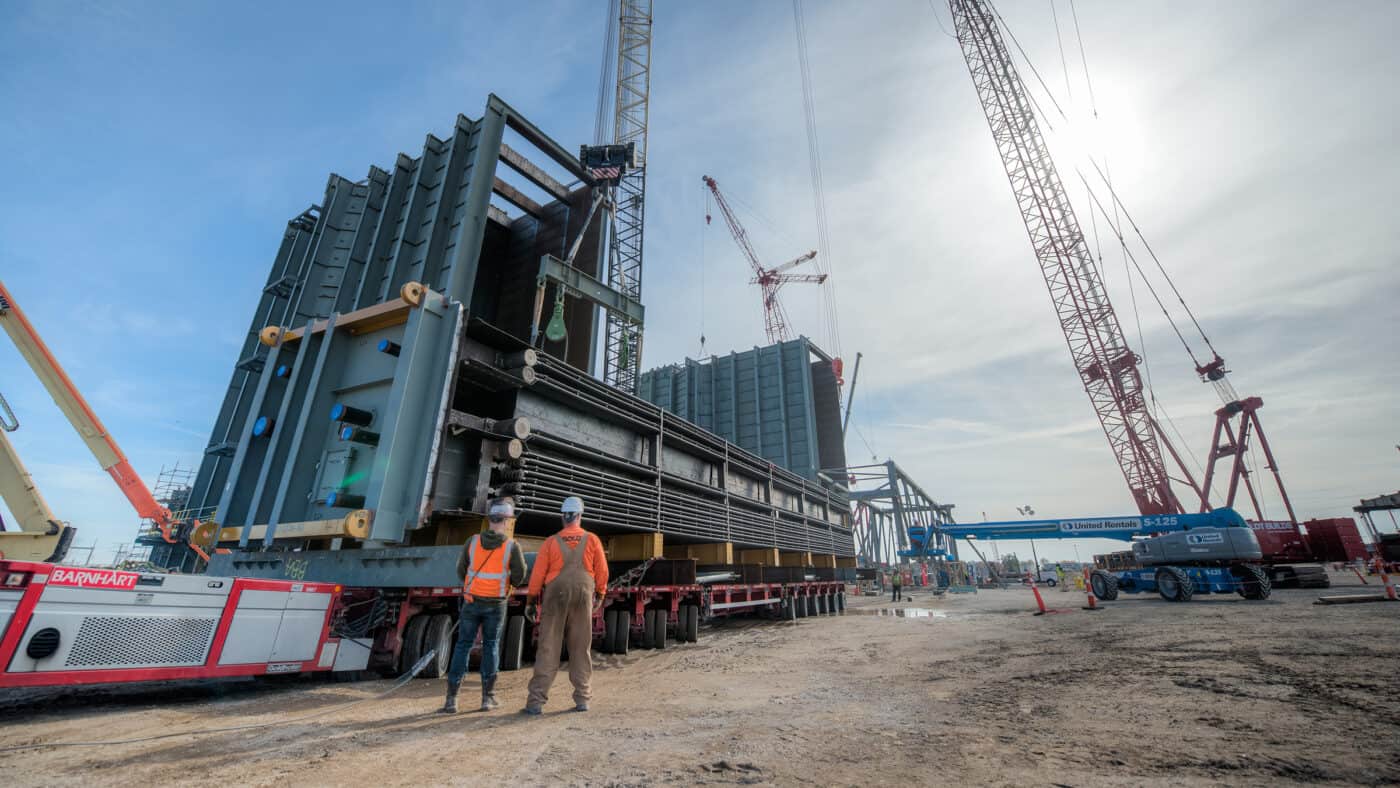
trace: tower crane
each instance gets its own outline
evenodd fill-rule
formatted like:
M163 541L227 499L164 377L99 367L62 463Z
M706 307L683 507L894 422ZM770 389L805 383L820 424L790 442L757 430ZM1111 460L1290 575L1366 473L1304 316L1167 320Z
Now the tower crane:
M613 143L620 146L631 146L632 163L617 179L615 215L610 236L611 252L607 264L608 285L635 301L640 301L642 275L651 46L652 42L652 0L620 0L617 34L617 53ZM640 361L642 325L608 312L605 329L603 380L627 392L635 391Z
M1196 363L1196 374L1213 385L1225 403L1218 411L1204 482L1198 486L1147 407L1138 355L1129 347L1064 186L1048 150L1032 102L999 31L996 12L986 0L949 0L956 34L1079 375L1141 514L1146 516L1184 513L1186 509L1171 487L1163 450L1168 452L1199 499L1199 511L1211 511L1209 496L1217 461L1231 458L1229 489L1224 506L1233 507L1241 481L1249 493L1259 520L1265 516L1243 460L1251 431L1257 436L1291 521L1297 521L1256 411L1264 404L1259 397L1239 397L1229 382L1222 358L1215 352L1210 363Z
M4 285L0 282L0 324L104 470L111 476L140 517L154 522L168 543L186 543L207 562L209 556L195 544L189 543L188 534L198 523L178 523L169 509L159 503L131 465L124 453L54 356Z
M827 278L827 274L799 274L787 273L792 269L815 258L818 253L814 250L770 269L763 266L748 239L747 233L729 206L714 179L706 174L702 179L712 195L736 243L754 271L754 276L749 283L760 285L765 313L765 324L768 342L773 343L789 340L787 315L777 297L778 291L787 283L824 283ZM712 217L707 212L706 223L710 223Z

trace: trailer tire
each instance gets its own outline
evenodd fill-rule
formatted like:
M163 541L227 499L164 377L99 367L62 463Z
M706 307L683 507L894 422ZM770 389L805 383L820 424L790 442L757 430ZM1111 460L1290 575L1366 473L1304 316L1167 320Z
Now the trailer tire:
M504 628L499 664L499 670L504 671L514 671L520 668L523 661L527 622L523 615L510 615Z
M783 600L782 607L782 614L784 619L790 621L795 621L798 617L796 602L794 597L789 597Z
M662 650L666 649L667 633L667 610L653 609L645 612L646 618L645 622L648 635L648 642L647 647L656 650Z
M454 644L455 626L456 622L453 616L443 613L429 616L423 639L423 653L430 649L435 650L435 655L419 676L425 678L438 678L447 674L450 668Z
M698 641L699 613L700 609L697 605L690 605L682 608L684 615L684 640L688 642L694 643Z
M631 627L631 612L626 610L617 610L616 615L616 627L609 648L611 653L624 656L628 653L630 643Z
M1191 600L1194 590L1192 582L1188 574L1178 567L1168 566L1158 567L1155 573L1155 580L1159 594L1164 600L1172 602L1186 602Z
M816 615L816 607L815 596L809 595L804 597L805 614L808 618Z
M817 594L814 598L814 602L816 609L816 616L822 616L826 614L826 602L824 594Z
M1103 601L1113 601L1117 599L1119 590L1117 577L1105 570L1094 570L1090 576L1090 587L1095 597Z
M410 670L415 663L419 660L424 652L424 643L427 626L431 617L427 615L419 614L410 619L404 630L403 641L401 648L398 673L403 674Z
M604 621L604 634L598 650L602 653L612 653L616 635L618 616L620 611L614 610L606 610L603 615Z
M655 617L652 610L644 610L642 613L643 618L642 625L642 634L640 646L644 649L650 649L654 648L655 632Z
M1250 600L1262 600L1270 598L1272 585L1268 575L1260 566L1246 564L1233 567L1232 572L1239 581L1238 593L1244 598Z
M837 611L840 613L844 613L846 609L846 605L845 592L840 592L836 595L837 607Z

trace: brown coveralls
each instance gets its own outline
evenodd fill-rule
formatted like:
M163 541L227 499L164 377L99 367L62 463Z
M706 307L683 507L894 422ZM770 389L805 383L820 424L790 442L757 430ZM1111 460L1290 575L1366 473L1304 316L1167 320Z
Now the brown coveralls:
M548 691L558 671L562 645L567 642L569 657L569 677L574 689L573 699L576 705L590 701L591 657L593 605L595 581L584 566L584 555L589 541L587 537L578 540L577 545L571 548L563 538L555 535L563 563L560 573L545 587L540 612L539 638L534 664L534 671L528 687L527 708L540 709L547 703Z

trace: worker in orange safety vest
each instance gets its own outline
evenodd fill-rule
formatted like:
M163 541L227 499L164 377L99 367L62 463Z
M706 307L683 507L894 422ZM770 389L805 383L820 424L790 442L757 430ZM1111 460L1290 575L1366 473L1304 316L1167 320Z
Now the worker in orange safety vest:
M609 576L605 552L599 537L582 529L583 500L570 495L561 506L562 529L547 540L537 553L529 584L527 604L540 601L539 638L524 714L538 716L547 700L548 691L558 671L562 647L567 643L570 682L573 686L574 711L586 712L590 701L591 651L594 612L603 602Z
M488 507L488 530L471 537L464 546L458 561L457 572L463 583L463 589L456 642L448 674L446 700L440 712L456 714L460 686L468 667L468 660L479 629L481 636L480 672L482 684L481 712L499 707L494 693L499 657L499 639L512 586L518 586L525 581L526 569L523 551L508 535L516 517L511 499L496 499Z

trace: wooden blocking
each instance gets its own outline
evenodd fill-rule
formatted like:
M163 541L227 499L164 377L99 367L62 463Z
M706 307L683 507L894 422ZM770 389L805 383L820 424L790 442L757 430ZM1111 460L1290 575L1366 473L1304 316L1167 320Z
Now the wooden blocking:
M667 559L695 559L698 564L730 565L734 563L734 552L732 543L725 542L721 543L685 544L665 544L664 554Z
M652 558L659 558L664 556L664 543L663 534L658 532L609 536L604 539L605 552L610 561L642 561Z
M744 564L754 564L764 566L779 566L779 551L775 548L764 548L762 549L746 549L738 551L737 558L737 563Z
M835 565L838 568L857 568L858 565L856 557L837 557Z
M838 565L836 556L829 554L814 554L812 557L812 565L821 568L834 568Z
M781 552L779 556L779 565L786 567L804 567L812 564L812 554L809 552Z

